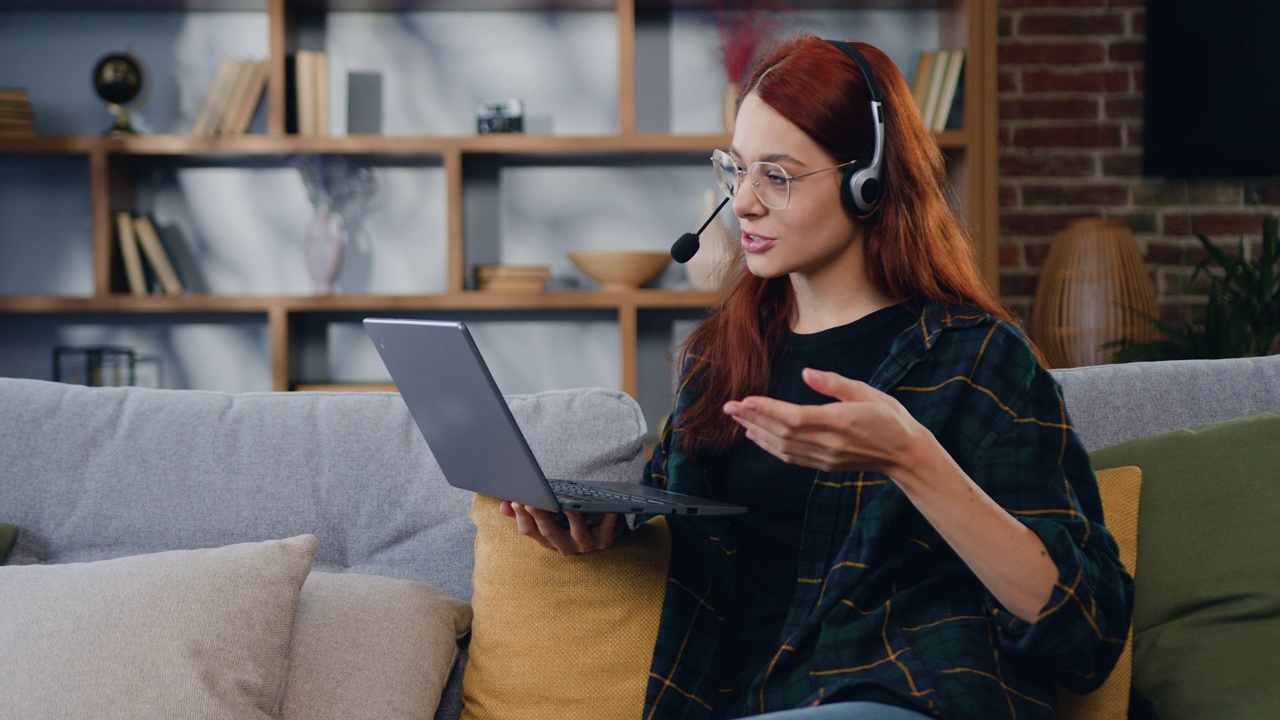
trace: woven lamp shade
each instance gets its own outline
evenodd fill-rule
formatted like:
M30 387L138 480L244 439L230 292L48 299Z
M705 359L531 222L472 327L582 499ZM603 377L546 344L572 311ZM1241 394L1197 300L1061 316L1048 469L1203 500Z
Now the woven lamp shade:
M1104 364L1110 361L1114 349L1103 345L1119 340L1140 341L1154 339L1157 330L1143 314L1155 316L1157 312L1155 292L1140 251L1128 226L1121 221L1101 218L1075 220L1054 236L1039 282L1032 317L1032 333L1050 367L1071 367Z

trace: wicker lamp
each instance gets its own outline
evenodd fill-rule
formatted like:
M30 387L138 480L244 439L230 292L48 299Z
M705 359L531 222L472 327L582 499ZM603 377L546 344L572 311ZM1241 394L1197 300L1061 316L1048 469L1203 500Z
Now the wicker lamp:
M1108 363L1115 349L1103 346L1118 340L1147 340L1155 337L1155 328L1142 314L1155 316L1157 312L1155 292L1142 257L1129 227L1121 221L1101 218L1076 220L1055 235L1038 285L1032 317L1032 332L1050 367L1073 367Z

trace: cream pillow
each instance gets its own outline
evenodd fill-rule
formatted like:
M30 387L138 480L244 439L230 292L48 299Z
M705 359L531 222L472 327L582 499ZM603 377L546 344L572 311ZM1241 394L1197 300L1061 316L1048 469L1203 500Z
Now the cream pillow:
M98 720L143 720L182 717L232 717L243 720L274 718L284 685L287 652L300 592L318 543L312 535L211 549L173 551L87 563L0 567L0 717L30 719L88 717Z
M285 720L347 720L361 718L424 720L433 716L457 655L457 641L469 631L471 606L423 583L370 575L313 572L304 584L289 652L289 667L281 717Z
M610 550L567 558L540 547L517 531L514 521L498 513L498 500L477 494L471 516L477 527L473 600L474 617L463 686L463 720L633 720L641 715L666 584L670 540L665 520L654 520L623 536Z

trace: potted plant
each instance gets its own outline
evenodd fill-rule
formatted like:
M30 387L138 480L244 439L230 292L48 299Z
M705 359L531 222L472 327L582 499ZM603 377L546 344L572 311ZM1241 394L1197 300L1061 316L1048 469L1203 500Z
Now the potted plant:
M1140 313L1156 326L1162 337L1155 340L1135 343L1121 343L1113 358L1115 362L1155 360L1259 356L1275 352L1280 341L1280 218L1269 216L1264 221L1261 249L1256 259L1246 259L1243 239L1237 255L1229 254L1198 230L1194 233L1209 255L1197 265L1191 280L1201 276L1207 277L1206 302L1199 312L1179 323L1167 323L1144 313ZM1212 271L1210 265L1216 265L1221 271Z

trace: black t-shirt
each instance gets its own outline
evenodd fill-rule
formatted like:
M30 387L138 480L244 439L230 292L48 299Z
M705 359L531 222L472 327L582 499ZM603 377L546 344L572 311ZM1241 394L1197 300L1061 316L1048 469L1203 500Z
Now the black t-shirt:
M748 506L751 511L728 520L737 544L735 583L731 606L724 609L729 631L724 639L735 644L735 652L719 655L741 659L737 683L741 690L765 665L775 652L795 587L800 540L808 494L818 470L782 462L742 436L724 456L708 463L708 479L715 498ZM836 373L855 380L867 381L885 358L894 339L919 319L900 303L875 312L846 325L811 334L786 333L773 362L768 396L788 402L809 405L824 404L835 400L814 391L804 383L800 372L807 367Z

